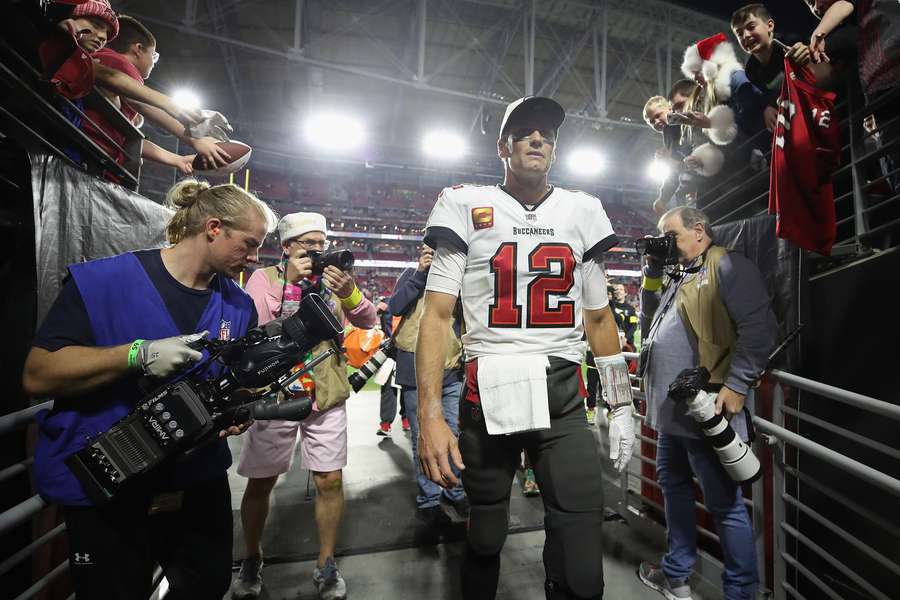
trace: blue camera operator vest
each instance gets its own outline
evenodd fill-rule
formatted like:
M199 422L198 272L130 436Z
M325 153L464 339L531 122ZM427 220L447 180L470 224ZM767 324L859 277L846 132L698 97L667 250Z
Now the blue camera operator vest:
M130 253L74 265L69 269L85 305L97 347L107 347L128 344L139 338L150 340L192 333L179 331L162 298L137 257ZM145 394L138 386L138 377L136 373L84 396L64 399L51 411L42 411L36 416L39 432L32 471L37 491L49 502L79 506L91 505L80 484L64 462L67 457L86 446L89 438L108 429L132 410ZM217 276L206 308L194 331L208 330L211 338L234 339L246 333L252 314L252 299L229 278ZM218 440L176 464L171 476L159 484L166 489L178 489L202 482L225 472L231 463L231 456L225 440ZM220 377L225 370L221 365L214 363L197 372L203 376Z

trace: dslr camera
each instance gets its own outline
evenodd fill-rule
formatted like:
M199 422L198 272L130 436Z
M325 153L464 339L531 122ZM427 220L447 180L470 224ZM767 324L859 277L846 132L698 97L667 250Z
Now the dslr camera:
M333 266L344 272L351 270L354 264L355 260L353 253L349 250L343 249L339 249L326 252L316 251L308 251L307 256L312 260L312 275L322 275L326 266Z
M669 387L669 396L679 402L686 402L690 413L697 422L704 434L706 440L712 448L731 479L737 483L748 483L756 480L761 474L760 463L747 444L742 441L723 414L716 414L716 392L708 392L710 372L704 367L682 370ZM748 412L748 428L752 428L752 421Z
M649 256L661 262L665 265L675 265L679 263L678 251L674 233L666 233L665 235L654 237L646 237L638 239L634 242L634 247L639 254Z

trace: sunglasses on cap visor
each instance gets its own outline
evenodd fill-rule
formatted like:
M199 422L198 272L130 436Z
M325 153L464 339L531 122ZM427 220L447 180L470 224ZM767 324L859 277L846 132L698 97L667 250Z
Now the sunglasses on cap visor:
M522 126L511 128L507 134L512 136L515 142L521 141L530 137L536 129L540 134L544 143L552 145L555 144L556 136L556 131L549 128L542 128L538 129L534 127Z

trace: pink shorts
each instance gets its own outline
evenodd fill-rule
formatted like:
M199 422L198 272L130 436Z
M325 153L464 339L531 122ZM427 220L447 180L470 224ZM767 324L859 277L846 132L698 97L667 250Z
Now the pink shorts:
M301 463L304 468L316 472L328 472L340 470L347 465L347 422L346 405L342 404L325 412L314 412L305 420L299 423L290 421L255 421L243 436L244 441L236 471L242 476L250 478L269 478L288 472L292 464L296 446L298 428L300 432Z

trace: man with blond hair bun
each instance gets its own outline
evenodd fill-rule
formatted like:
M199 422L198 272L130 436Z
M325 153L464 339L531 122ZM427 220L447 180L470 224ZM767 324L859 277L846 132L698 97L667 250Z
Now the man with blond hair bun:
M168 598L219 600L227 592L231 576L232 514L227 471L232 459L224 438L196 450L190 457L165 464L105 505L94 505L64 460L87 445L89 437L107 430L136 407L147 386L155 387L204 357L191 344L208 335L224 340L241 337L258 322L253 302L232 279L256 259L259 247L276 222L272 211L255 197L232 184L213 186L187 178L172 187L166 199L175 211L166 229L170 247L132 252L73 265L52 308L37 333L24 367L23 388L34 397L55 397L54 407L37 413L38 433L33 472L36 489L46 501L61 505L67 528L70 571L77 598L131 600L150 596L155 565L159 562L170 587ZM199 376L219 378L226 368L212 361L196 372ZM231 427L219 436L241 433L239 427Z

